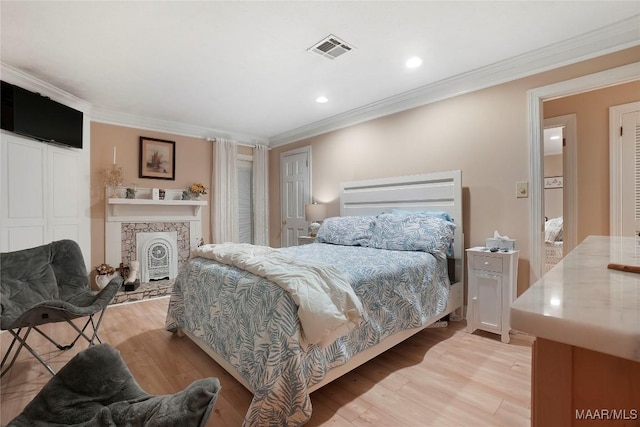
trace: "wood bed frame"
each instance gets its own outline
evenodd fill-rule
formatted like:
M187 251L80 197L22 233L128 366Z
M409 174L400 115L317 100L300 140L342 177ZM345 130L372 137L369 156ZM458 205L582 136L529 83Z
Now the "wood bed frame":
M448 315L450 320L462 320L464 295L464 240L462 212L461 170L349 182L341 184L340 199L340 216L352 216L373 215L397 209L412 211L443 211L450 214L457 226L454 235L454 253L455 279L452 283L448 304L444 312L432 318L422 327L401 331L388 337L384 341L357 354L344 364L330 370L321 382L309 388L310 393L320 388L433 324ZM217 363L250 391L254 392L247 382L234 367L196 337L185 330L179 330L191 339Z

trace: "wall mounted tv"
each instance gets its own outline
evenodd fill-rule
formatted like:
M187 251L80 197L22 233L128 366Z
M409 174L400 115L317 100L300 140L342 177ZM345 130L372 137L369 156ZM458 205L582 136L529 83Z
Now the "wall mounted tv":
M40 141L54 143L77 148L82 148L83 134L83 113L77 110L54 101L49 98L2 81L1 86L1 128L15 133L33 138Z

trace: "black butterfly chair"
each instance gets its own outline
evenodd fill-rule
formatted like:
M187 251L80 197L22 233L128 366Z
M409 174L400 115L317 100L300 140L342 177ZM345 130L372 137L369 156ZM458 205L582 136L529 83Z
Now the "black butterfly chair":
M69 361L42 389L16 418L9 423L6 427L103 426L203 427L211 414L221 389L219 380L213 377L198 379L179 392L167 395L150 395L140 387L122 358L118 350L106 344L98 344L82 351Z
M61 350L66 350L74 346L80 337L85 338L91 347L96 341L102 343L97 333L106 308L121 286L123 279L117 276L99 292L91 290L83 256L78 244L71 240L61 240L33 248L0 254L0 329L6 330L14 337L0 364L1 378L12 367L23 346L55 376L55 371L26 341L32 329L39 333ZM39 325L67 321L79 334L69 345L60 345L40 329ZM89 317L81 329L71 320L83 317ZM16 343L19 343L9 364L5 366ZM89 324L93 332L87 331Z

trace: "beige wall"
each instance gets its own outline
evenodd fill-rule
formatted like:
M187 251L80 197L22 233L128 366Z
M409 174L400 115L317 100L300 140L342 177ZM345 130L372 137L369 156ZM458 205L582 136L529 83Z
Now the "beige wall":
M640 101L640 80L622 85L615 86L545 102L544 107L544 117L549 118L569 114L576 114L577 128L577 172L578 206L577 243L590 235L609 235L609 107L633 102Z
M515 182L528 180L527 112L526 103L527 90L640 60L640 47L638 47L454 98L360 124L271 150L270 155L270 244L279 247L280 233L279 156L282 152L304 145L312 145L312 194L318 201L330 203L329 215L339 215L338 196L339 183L345 181L456 169L463 172L465 247L479 245L496 230L517 239L521 252L519 283L520 292L528 286L529 268L528 225L529 199L515 199ZM193 182L200 181L210 187L213 150L212 144L202 139L92 122L91 127L91 168L92 266L104 261L104 210L103 171L111 166L113 147L117 147L118 165L124 168L125 184L135 183L141 187L182 189ZM144 179L138 178L139 135L176 141L176 181ZM204 241L211 242L209 209L202 209ZM575 111L557 108L549 102L545 104L545 118ZM583 164L582 157L589 164L609 154L602 155L579 155L579 163ZM581 130L578 118L579 137L589 130ZM608 225L608 206L605 221Z
M619 52L417 108L272 149L270 153L270 245L279 246L280 236L280 204L279 159L282 152L301 146L310 145L312 149L312 196L319 201L329 203L329 215L339 215L338 196L340 182L457 169L462 170L465 238L465 247L480 245L496 230L518 240L520 254L518 288L520 293L529 286L529 199L516 199L515 182L528 180L527 103L526 95L528 90L627 64L640 60L640 46Z
M546 218L553 218L563 216L563 188L552 188L550 189L544 189L544 210ZM562 154L544 156L544 164L543 168L545 177L563 176L563 158Z
M117 148L117 164L123 168L125 186L134 184L140 187L171 189L185 189L194 182L200 182L210 189L213 149L213 144L203 139L181 136L158 132L92 122L91 127L91 246L92 256L91 265L97 265L104 262L104 217L105 213L104 194L104 171L112 166L113 154L113 147ZM175 181L158 179L139 178L139 136L176 141L176 160ZM211 241L209 209L201 209L203 237L206 243ZM211 191L203 199L210 201Z

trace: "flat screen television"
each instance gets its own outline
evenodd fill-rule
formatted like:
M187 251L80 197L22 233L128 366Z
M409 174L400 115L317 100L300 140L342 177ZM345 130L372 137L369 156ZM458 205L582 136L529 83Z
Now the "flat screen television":
M1 128L9 131L41 141L54 143L76 148L82 148L83 124L83 113L70 107L66 106L41 95L2 81L1 86Z

